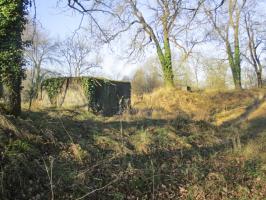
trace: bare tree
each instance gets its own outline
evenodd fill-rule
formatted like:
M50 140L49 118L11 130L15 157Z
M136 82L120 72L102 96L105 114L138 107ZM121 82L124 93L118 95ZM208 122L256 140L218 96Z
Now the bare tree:
M92 43L91 45L87 39L87 38L81 36L77 34L73 36L68 38L64 41L60 43L60 47L59 52L63 59L62 63L66 63L68 67L68 72L69 76L73 77L79 77L88 73L90 69L97 67L99 67L100 61L100 57L98 56L94 56L97 58L93 60L92 55L93 57L93 50Z
M195 0L191 1L185 0L158 0L154 1L144 0L113 0L115 1L103 0L99 1L93 0L68 0L68 5L83 15L89 16L90 26L93 34L98 31L99 36L104 42L109 43L126 31L129 37L126 38L131 41L129 43L130 50L129 55L138 54L151 44L155 47L163 72L165 85L173 86L174 82L174 78L172 66L172 49L171 47L174 40L171 39L178 37L178 34L182 34L182 31L187 28L195 16L201 4L201 0Z
M227 56L232 73L235 86L236 89L242 89L241 82L241 62L240 39L240 27L241 19L247 0L228 0L227 5L225 4L217 10L210 9L210 5L215 4L215 0L205 1L204 10L208 18L211 23L213 28L219 37L223 42L225 46Z
M195 81L196 85L196 88L199 89L200 84L200 80L199 80L201 68L200 60L202 57L203 56L199 53L198 53L194 56L193 57L191 62L192 62L191 66L192 65L191 67L193 72L194 72Z
M202 64L205 72L206 80L206 84L207 88L214 89L225 89L227 88L227 84L226 82L227 76L228 66L223 60L219 60L214 58L206 58L202 60Z
M175 81L178 86L182 88L185 87L192 87L193 85L193 73L191 67L189 63L189 60L186 53L184 52L183 52L178 60L177 60L173 62L175 77Z
M263 70L262 59L262 54L266 50L262 47L266 39L266 38L263 38L263 33L265 30L264 25L253 17L251 16L255 14L251 11L248 11L245 15L245 25L247 36L248 48L249 56L244 56L247 60L253 67L255 71L257 79L257 85L260 89L261 88L263 87L263 83L262 74Z
M30 84L28 92L29 100L29 109L31 106L33 99L38 97L38 92L40 88L41 83L44 78L50 71L48 70L44 70L45 64L49 63L58 62L55 53L57 48L57 44L52 42L51 38L43 31L38 26L34 28L35 24L28 23L25 30L23 36L23 40L31 42L25 49L24 55L27 61L28 70L31 72L29 74Z
M243 87L246 88L253 88L258 87L257 83L258 83L256 75L256 73L253 68L252 66L252 69L249 65L245 65L247 66L244 66L242 72L243 70Z
M143 66L136 71L133 77L131 82L132 84L132 90L134 94L141 95L145 93L150 93L155 89L161 86L162 86L162 81L157 65L158 61L152 57L147 60L147 61Z

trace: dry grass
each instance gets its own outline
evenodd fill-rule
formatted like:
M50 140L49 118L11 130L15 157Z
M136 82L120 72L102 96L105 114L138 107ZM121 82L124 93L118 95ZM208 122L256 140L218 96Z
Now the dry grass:
M266 116L266 102L264 103L254 112L249 116L248 120L253 120L262 116Z
M254 103L258 99L266 93L265 89L237 91L225 91L191 92L193 93L179 90L172 88L161 88L156 90L150 94L145 94L141 97L133 95L133 100L132 100L134 108L136 108L141 116L147 115L153 118L164 118L168 115L168 118L174 118L177 116L187 116L195 120L202 120L214 122L217 126L227 121L235 119L245 112L246 108Z
M207 117L207 113L205 112L206 98L205 94L199 93L192 93L174 89L175 88L161 88L156 90L151 94L144 94L142 98L136 97L138 96L133 96L133 104L137 109L144 110L150 109L156 111L158 116L158 111L161 111L161 117L164 117L165 114L168 113L172 114L172 116L181 115L179 114L195 115L195 118L199 119L203 119Z
M5 116L0 114L0 128L7 130L9 130L18 137L21 137L22 135L22 134L12 122L13 121L11 121Z
M117 141L112 138L112 136L100 136L96 135L94 139L95 139L95 145L96 145L100 148L104 150L108 150L112 152L117 156L122 155L129 154L132 152L121 142L123 141Z
M21 118L15 119L0 115L0 148L1 152L0 163L0 174L4 176L0 181L0 195L7 199L50 199L50 192L49 181L42 162L53 158L53 182L52 189L56 199L73 200L89 193L88 199L112 199L117 200L155 199L208 200L225 199L266 199L266 156L265 151L266 142L265 131L266 103L251 114L245 124L240 126L232 126L225 128L215 126L239 117L245 110L264 90L228 92L187 92L161 88L153 93L145 95L141 98L134 96L132 113L106 118L78 110L50 109L42 109L38 107L31 112L24 112ZM232 151L232 141L227 139L236 135L240 136L241 148L236 151ZM9 137L8 133L17 131L24 135L16 134Z
M239 117L243 114L244 114L246 110L245 108L247 107L241 107L237 108L228 110L225 110L215 115L216 123L216 125L220 126L221 125L228 121L234 120L235 119Z
M142 153L146 154L150 152L150 146L152 142L151 134L145 131L140 131L131 137L130 139L133 145L136 152L137 153L143 154Z

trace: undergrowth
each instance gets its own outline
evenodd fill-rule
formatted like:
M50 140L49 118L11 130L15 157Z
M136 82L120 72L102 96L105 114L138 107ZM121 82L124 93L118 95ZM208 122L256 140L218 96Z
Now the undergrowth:
M0 115L0 195L2 200L17 199L24 200L60 199L64 200L81 199L112 199L116 200L129 199L214 199L255 199L262 200L266 198L266 191L265 116L266 110L262 107L259 112L239 127L228 127L218 126L213 120L196 120L189 112L181 111L174 115L166 111L160 111L153 105L154 110L144 112L145 107L142 107L146 100L144 98L131 114L106 118L79 111L67 110L45 110L25 111L21 117L17 119L8 116ZM226 110L233 109L239 106L236 101L240 94L231 94L231 100L225 99L231 107ZM212 105L213 109L209 119L217 115L219 111L223 112L222 105ZM241 146L233 146L232 140L237 134L240 139ZM210 94L214 102L222 100L222 95L214 96ZM250 103L253 97L247 95L242 102ZM156 116L152 113L157 109ZM187 95L200 95L198 94L183 94Z

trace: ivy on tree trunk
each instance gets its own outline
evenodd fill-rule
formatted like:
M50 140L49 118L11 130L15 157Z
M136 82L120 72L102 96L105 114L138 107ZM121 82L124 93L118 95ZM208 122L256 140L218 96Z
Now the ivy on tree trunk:
M0 0L0 79L2 83L4 90L5 95L4 100L5 108L8 114L12 114L16 116L20 115L21 109L21 83L24 76L23 65L24 65L23 56L23 44L21 36L26 22L25 15L26 17L26 9L29 4L29 0Z
M172 65L172 56L170 43L169 38L169 31L167 19L168 14L166 13L162 19L163 29L163 42L164 52L162 49L158 41L159 40L155 40L156 47L157 49L157 53L162 67L164 80L166 86L170 87L174 86L174 77Z
M239 45L235 45L235 52L233 53L230 45L228 41L227 47L227 51L229 63L232 73L234 83L235 87L235 89L240 89L242 88L241 79L241 67L240 52Z

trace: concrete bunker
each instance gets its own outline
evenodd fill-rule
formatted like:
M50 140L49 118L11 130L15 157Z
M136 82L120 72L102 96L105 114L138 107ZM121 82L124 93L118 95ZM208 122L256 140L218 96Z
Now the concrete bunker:
M111 116L122 112L130 107L131 103L131 84L128 82L118 81L114 81L105 79L90 77L82 77L78 78L66 77L60 77L58 78L50 78L45 80L42 84L41 90L38 101L45 107L60 107L67 108L84 109L92 112L97 114L101 114L105 116Z

